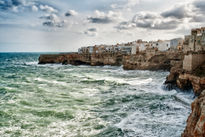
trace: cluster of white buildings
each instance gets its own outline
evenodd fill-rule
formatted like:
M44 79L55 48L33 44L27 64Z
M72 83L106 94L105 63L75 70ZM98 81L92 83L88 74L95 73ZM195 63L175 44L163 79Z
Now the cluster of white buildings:
M140 51L151 50L161 51L174 50L180 50L182 47L183 43L183 39L181 38L175 38L177 39L167 40L149 41L150 42L140 40L134 41L132 42L113 45L99 45L84 47L79 48L78 51L79 54L91 54L112 53L119 53L131 55L129 54L135 54Z

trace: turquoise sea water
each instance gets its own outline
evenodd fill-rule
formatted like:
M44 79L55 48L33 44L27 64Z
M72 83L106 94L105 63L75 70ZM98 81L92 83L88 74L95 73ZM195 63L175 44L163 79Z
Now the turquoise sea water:
M105 67L78 66L50 64L51 65L38 65L39 53L0 53L0 137L14 136L39 137L57 136L61 137L65 136L72 137L90 136L107 137L179 137L183 131L186 124L186 120L190 112L190 104L193 100L193 95L190 93L178 92L174 90L170 91L163 90L163 83L168 73L163 71L126 71L119 67L103 66Z

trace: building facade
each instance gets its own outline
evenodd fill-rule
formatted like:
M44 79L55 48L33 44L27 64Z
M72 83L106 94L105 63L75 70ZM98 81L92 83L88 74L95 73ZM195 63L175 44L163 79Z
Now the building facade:
M205 27L201 27L203 28L192 29L191 31L191 35L189 35L185 36L184 45L184 51L186 52L191 51L196 52L201 51L205 51Z

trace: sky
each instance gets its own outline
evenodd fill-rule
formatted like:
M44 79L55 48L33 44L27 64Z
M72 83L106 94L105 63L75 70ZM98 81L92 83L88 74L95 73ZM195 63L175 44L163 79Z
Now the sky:
M102 44L111 44L130 42L139 39L147 40L148 41L161 39L166 40L174 38L183 37L189 34L191 29L205 26L205 0L0 0L0 52L68 52L77 51L78 48L86 46L92 46Z

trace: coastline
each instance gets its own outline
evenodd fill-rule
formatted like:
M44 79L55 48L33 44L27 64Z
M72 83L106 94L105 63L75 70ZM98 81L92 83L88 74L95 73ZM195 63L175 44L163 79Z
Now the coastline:
M196 116L192 116L197 112L202 112L203 109L204 108L197 104L205 102L205 97L202 92L205 88L205 77L203 76L201 77L196 75L196 71L190 72L186 72L183 68L183 62L185 54L181 52L173 52L167 51L169 52L156 52L152 53L148 52L141 52L135 55L110 54L80 54L74 53L66 54L44 55L40 55L39 60L39 64L45 64L50 63L68 65L66 64L77 65L83 65L100 66L109 65L114 66L118 66L122 65L124 70L150 70L154 71L159 70L166 70L170 71L170 73L165 80L165 84L168 89L178 88L184 91L188 90L193 89L194 93L197 97L192 104L192 112L187 120L187 124L186 128L182 134L183 137L190 137L194 135L203 135L205 132L205 130L202 128L205 124L204 120L200 120L205 116L201 113ZM202 69L202 73L203 71L204 65L197 67ZM198 122L192 122L196 120Z

